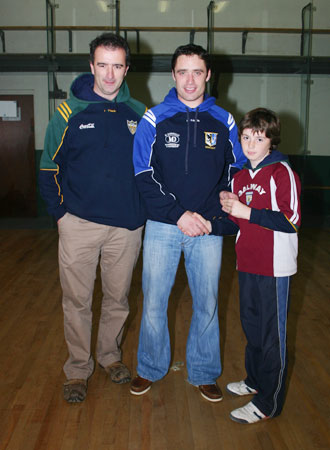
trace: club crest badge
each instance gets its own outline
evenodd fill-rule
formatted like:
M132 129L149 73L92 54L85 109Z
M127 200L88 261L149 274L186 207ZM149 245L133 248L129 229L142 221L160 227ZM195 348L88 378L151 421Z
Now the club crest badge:
M250 192L246 192L246 204L247 206L251 203L253 195L253 192L249 191Z
M165 137L165 147L168 148L178 148L180 145L180 134L173 132L168 132L170 133L166 133L164 137Z
M218 133L212 132L204 132L205 136L205 148L210 149L215 149L215 148L217 141L217 137Z
M127 120L127 125L129 130L132 135L134 135L136 131L137 127L137 121L129 120Z

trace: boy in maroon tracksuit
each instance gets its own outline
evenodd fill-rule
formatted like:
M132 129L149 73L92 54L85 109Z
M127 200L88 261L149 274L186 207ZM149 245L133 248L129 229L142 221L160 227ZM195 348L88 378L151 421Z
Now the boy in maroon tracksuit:
M236 241L237 267L239 274L240 296L240 315L243 329L247 339L245 358L246 376L245 380L227 384L227 390L231 393L239 396L254 395L253 399L244 406L231 412L230 416L232 420L242 423L253 423L279 415L283 406L286 374L287 370L286 332L289 297L290 278L297 270L297 255L298 249L297 232L300 225L300 182L296 173L290 168L287 158L275 149L280 140L280 122L275 112L262 108L258 108L246 114L238 126L238 131L243 151L248 161L242 170L234 175L232 182L232 192L221 192L220 199L224 211L231 215L227 218L221 218L206 222L214 234L226 234L238 231Z

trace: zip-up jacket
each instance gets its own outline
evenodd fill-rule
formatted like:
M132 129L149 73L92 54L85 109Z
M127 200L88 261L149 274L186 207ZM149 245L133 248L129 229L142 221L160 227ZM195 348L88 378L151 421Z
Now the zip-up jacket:
M243 170L234 175L232 182L232 191L238 196L240 201L251 208L251 215L250 220L240 219L230 216L226 218L218 218L212 222L212 234L232 234L238 231L236 241L237 270L260 275L279 277L293 275L297 270L298 238L297 234L301 222L300 205L300 181L298 175L290 168L287 157L274 149L254 170L248 160Z
M133 160L137 184L147 206L147 215L149 219L171 224L175 224L184 212L188 210L202 214L206 219L210 219L221 214L221 206L219 202L219 191L230 189L230 183L233 173L241 168L246 160L237 137L237 129L233 116L215 104L215 98L206 95L204 101L196 108L191 109L178 99L176 89L172 88L162 103L146 112L138 127L134 141Z
M48 212L58 220L67 212L92 222L131 229L135 229L145 222L145 212L142 200L136 186L132 161L133 140L137 125L146 109L143 104L131 98L127 84L123 83L117 96L113 101L109 101L93 92L94 76L88 73L80 76L73 82L68 100L59 105L47 128L44 149L41 160L39 178L40 192L48 207Z

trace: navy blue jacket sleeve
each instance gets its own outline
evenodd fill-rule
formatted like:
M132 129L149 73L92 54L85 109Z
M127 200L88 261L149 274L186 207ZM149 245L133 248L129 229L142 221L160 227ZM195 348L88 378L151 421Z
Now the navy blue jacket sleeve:
M66 213L66 209L63 200L61 185L61 175L60 168L54 160L59 150L63 151L66 132L67 130L66 123L57 110L48 125L45 138L43 151L40 164L39 181L39 187L41 196L46 203L48 213L54 217L57 221Z
M252 208L251 211L250 223L256 224L268 229L288 233L297 233L297 228L289 220L284 213L277 211L270 210L266 209L258 209Z
M224 216L211 220L212 230L211 234L216 235L236 235L239 229L238 225L229 218L230 217Z

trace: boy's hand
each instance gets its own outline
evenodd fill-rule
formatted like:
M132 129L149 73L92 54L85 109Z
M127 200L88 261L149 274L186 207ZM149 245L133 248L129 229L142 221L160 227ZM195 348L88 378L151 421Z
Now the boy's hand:
M219 195L220 200L220 204L223 206L224 206L223 203L225 200L232 199L238 200L238 196L235 194L231 192L225 191L221 191Z
M204 217L199 214L195 212L192 214L196 217L206 226L209 231L210 232L206 234L209 234L212 230L212 226L210 221L205 219Z
M251 208L237 200L235 199L229 198L224 200L222 205L223 209L223 211L237 218L241 218L243 219L250 220L251 212Z

